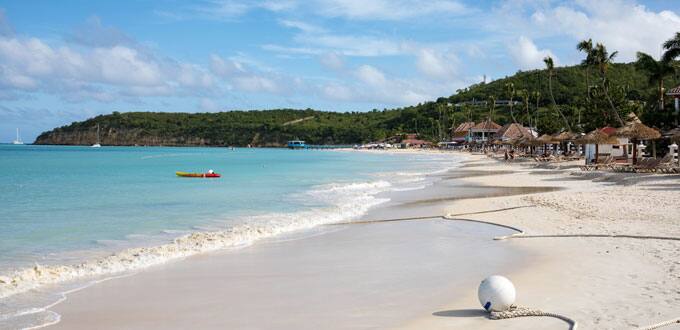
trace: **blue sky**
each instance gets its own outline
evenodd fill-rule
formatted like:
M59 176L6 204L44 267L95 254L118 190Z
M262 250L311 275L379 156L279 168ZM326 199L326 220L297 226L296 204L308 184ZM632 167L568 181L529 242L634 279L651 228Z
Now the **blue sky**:
M21 128L23 140L32 141L39 132L111 111L167 111L208 112L238 109L311 108L333 111L362 111L410 105L448 95L487 76L491 80L521 71L541 67L544 56L552 55L559 66L578 63L582 57L574 48L579 40L591 38L621 52L617 61L632 61L639 50L658 57L660 44L680 30L680 1L599 0L538 1L390 0L253 0L159 1L0 1L0 141L12 141L15 127Z

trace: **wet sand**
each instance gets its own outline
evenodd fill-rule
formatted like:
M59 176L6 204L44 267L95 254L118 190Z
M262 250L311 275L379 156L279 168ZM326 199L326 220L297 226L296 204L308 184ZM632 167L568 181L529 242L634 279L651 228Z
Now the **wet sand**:
M312 230L267 240L242 249L204 255L148 270L130 277L102 283L69 295L67 301L52 309L63 316L55 328L85 329L96 323L100 329L124 328L129 329L155 328L172 329L200 328L283 329L355 328L360 329L394 328L422 315L431 313L447 301L467 296L471 288L476 288L480 279L491 274L511 272L528 263L523 253L509 245L498 245L492 240L493 236L509 234L507 229L471 223L433 219L431 220L325 226ZM423 197L416 191L409 191L387 204L371 211L361 219L385 219L405 216L404 208L395 206ZM446 203L427 203L408 207L408 214L421 215L444 212ZM441 193L446 190L460 198L467 196L463 191L475 194L472 189L454 188L447 183L433 188ZM496 194L502 194L503 188L493 188Z
M476 286L479 279L491 273L510 271L514 265L525 263L519 254L494 243L488 238L508 231L471 224L439 220L435 221L350 225L310 237L291 237L259 243L245 249L195 257L151 270L126 278L102 283L69 296L67 301L53 309L63 317L56 329L91 329L95 323L98 329L185 329L189 328L208 329L363 329L392 328L425 313L430 313L436 306L464 295L465 289ZM482 249L487 253L470 253Z
M383 329L567 329L565 322L547 317L490 320L477 303L476 290L481 278L496 273L509 277L518 289L517 304L574 317L582 329L625 329L649 325L680 316L680 247L677 241L617 239L570 238L491 240L492 236L509 233L504 229L479 224L431 219L328 226L264 242L243 249L203 255L152 269L128 278L107 282L70 295L67 301L53 308L64 317L57 328L73 329L106 328L179 328L312 329ZM519 227L531 234L593 233L680 236L679 176L626 175L606 173L581 173L571 164L507 164L476 155L470 157L460 172L439 174L441 181L420 191L406 191L391 195L392 201L366 214L364 221L449 214L465 214L465 218Z

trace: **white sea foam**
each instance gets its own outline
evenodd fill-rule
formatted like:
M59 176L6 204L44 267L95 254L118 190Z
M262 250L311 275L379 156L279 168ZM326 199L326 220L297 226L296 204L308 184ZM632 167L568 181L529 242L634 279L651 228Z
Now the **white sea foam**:
M133 271L202 253L249 245L259 240L294 231L311 228L323 224L341 222L357 218L374 206L385 202L390 199L375 197L380 193L388 191L404 191L424 188L427 184L423 185L427 174L422 172L381 173L378 180L367 182L333 183L317 186L302 194L306 198L319 202L324 206L293 212L270 213L247 217L229 222L232 226L223 230L216 230L212 227L195 226L196 231L188 233L175 230L164 230L163 235L182 235L165 244L149 247L129 248L111 255L97 258L76 264L43 266L37 264L33 267L18 270L0 277L0 298L6 298L51 284L80 283L87 279L87 284L76 289L81 289L92 284L120 274L129 274ZM62 301L61 298L45 307L18 310L10 314L0 315L0 322L32 315L37 316L44 314L41 322L20 327L24 328L38 328L59 322L60 315L47 310L48 308ZM101 240L100 244L115 245L119 242ZM449 171L448 167L435 172ZM62 297L69 292L61 292Z
M258 240L284 233L313 227L320 224L337 222L354 218L361 215L371 207L388 200L374 197L377 193L388 190L392 184L386 181L375 182L367 182L323 185L312 189L308 194L330 206L315 208L289 213L271 213L245 218L242 224L220 231L198 231L176 238L172 242L151 247L130 248L111 255L72 265L55 265L43 266L37 264L33 267L19 270L0 277L0 298L4 298L49 284L54 284L96 276L108 275L132 271L201 253L250 244Z

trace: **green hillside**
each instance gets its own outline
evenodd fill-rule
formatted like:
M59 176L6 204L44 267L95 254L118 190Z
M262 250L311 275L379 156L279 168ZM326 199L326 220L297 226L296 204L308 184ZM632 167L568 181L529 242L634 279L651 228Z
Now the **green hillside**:
M92 144L96 139L96 126L100 127L100 141L107 145L177 145L244 146L250 144L258 146L283 146L287 140L298 138L313 144L351 144L379 140L392 135L417 131L422 137L435 141L446 138L451 127L465 121L480 121L490 116L501 125L512 121L511 110L507 103L493 107L475 101L488 101L492 96L499 104L510 99L508 83L514 84L515 94L512 100L520 102L512 108L516 121L538 127L540 133L555 133L565 128L564 121L551 105L547 70L534 70L486 83L472 85L448 97L442 97L432 102L396 109L345 113L288 109L257 111L236 111L213 113L116 112L112 114L99 116L42 133L35 142L39 144ZM600 78L590 69L590 95L586 82L586 69L581 66L556 68L552 82L555 101L574 131L587 131L606 125L618 126L611 113L611 107L604 95ZM666 128L674 121L672 99L666 99L665 111L656 110L658 95L657 86L650 84L648 76L632 64L614 64L609 67L609 93L621 116L633 110L649 125ZM665 79L665 86L671 88L680 84L677 75Z

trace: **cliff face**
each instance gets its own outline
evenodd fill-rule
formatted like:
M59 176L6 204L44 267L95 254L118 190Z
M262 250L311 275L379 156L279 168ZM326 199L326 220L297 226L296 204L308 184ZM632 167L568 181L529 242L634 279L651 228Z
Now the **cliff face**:
M170 137L155 136L147 133L141 129L120 129L110 128L110 129L100 129L100 143L103 145L126 146L142 145L153 146L205 146L216 145L207 139L188 136ZM36 139L35 144L48 145L91 145L97 142L97 137L96 129L64 131L64 130L57 129L42 134Z

